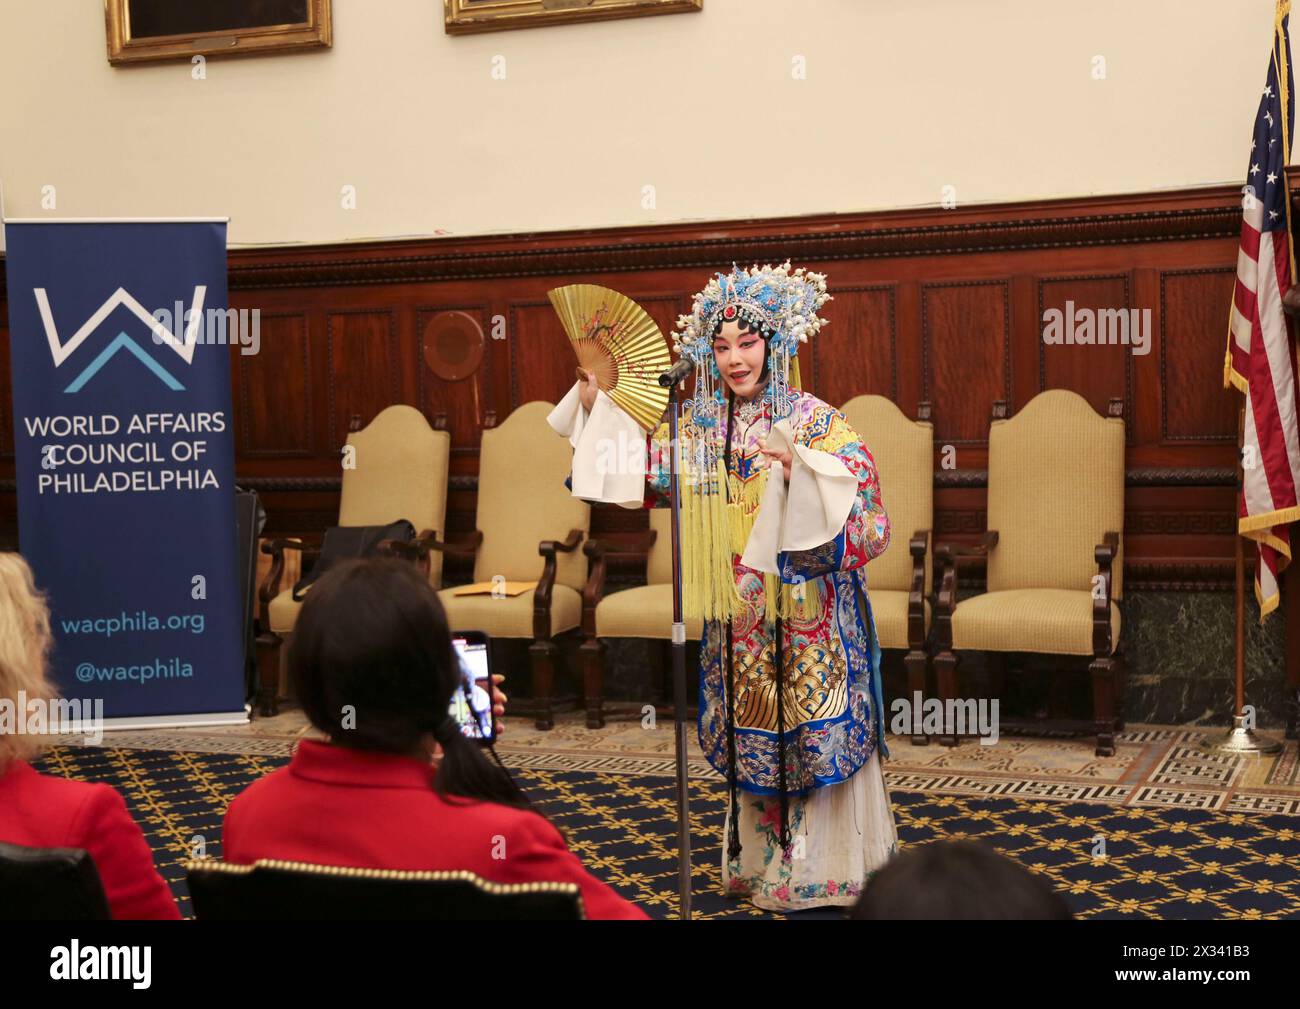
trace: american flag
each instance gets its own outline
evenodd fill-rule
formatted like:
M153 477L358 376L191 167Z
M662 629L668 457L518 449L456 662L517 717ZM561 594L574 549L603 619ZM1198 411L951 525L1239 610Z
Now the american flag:
M1245 397L1243 448L1243 486L1238 507L1238 531L1258 545L1255 590L1262 621L1279 603L1278 575L1292 559L1288 524L1300 519L1300 433L1297 429L1297 363L1293 323L1283 308L1283 299L1297 278L1291 238L1289 196L1284 168L1289 161L1294 110L1288 32L1290 0L1278 0L1269 70L1256 117L1243 202L1243 219L1225 366L1225 386L1235 386Z

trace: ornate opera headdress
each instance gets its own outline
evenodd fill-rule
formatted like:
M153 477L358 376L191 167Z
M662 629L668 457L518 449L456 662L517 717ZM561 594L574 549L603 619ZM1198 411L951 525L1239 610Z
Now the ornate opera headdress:
M798 379L797 348L826 323L816 313L828 300L825 275L799 269L792 271L789 260L780 265L740 269L734 262L730 274L719 273L694 297L692 314L680 316L672 341L675 352L696 362L695 395L689 402L693 434L684 432L681 456L683 475L681 500L688 558L684 579L687 612L708 619L724 619L738 612L739 600L732 575L730 546L741 552L751 526L757 499L744 509L727 498L726 450L721 421L727 408L723 379L714 360L713 339L723 322L744 320L768 342L768 380L764 394L774 423L790 415L790 378ZM774 597L780 580L769 576L768 593ZM749 495L761 494L762 483L749 484Z
M674 351L696 362L696 394L692 404L706 415L717 416L709 401L722 404L721 376L714 361L713 339L722 323L743 320L759 331L769 346L769 378L765 395L775 421L789 415L789 373L800 344L819 331L826 321L817 315L817 310L832 297L826 293L826 276L800 268L792 272L789 260L774 268L768 265L740 269L734 264L730 274L719 273L694 297L692 314L680 316L674 336Z

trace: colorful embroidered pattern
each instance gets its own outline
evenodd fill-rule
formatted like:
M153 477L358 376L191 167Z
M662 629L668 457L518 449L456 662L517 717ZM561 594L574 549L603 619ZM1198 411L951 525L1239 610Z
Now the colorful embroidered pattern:
M795 794L846 780L869 759L877 744L880 715L869 604L858 600L860 569L889 546L890 523L883 507L874 459L841 412L803 391L791 390L791 423L797 444L836 455L858 479L859 492L843 531L834 540L808 551L784 552L777 558L784 583L803 584L820 605L812 615L782 621L787 792ZM736 708L737 782L743 790L760 794L778 793L775 642L765 619L763 576L739 563L744 544L733 543L732 563L738 593L745 605L732 623ZM701 642L700 745L713 767L724 775L728 772L726 671L722 621L709 621ZM731 472L748 483L762 464L757 440L770 430L770 406L762 418L739 433L731 451ZM651 437L646 505L668 505L667 424ZM690 424L689 410L683 410L682 425Z

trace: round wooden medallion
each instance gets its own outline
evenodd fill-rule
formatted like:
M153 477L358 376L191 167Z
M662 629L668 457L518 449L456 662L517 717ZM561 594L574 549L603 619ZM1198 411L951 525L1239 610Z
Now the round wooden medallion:
M445 311L432 316L425 325L421 336L423 357L427 367L436 375L446 381L457 381L472 375L482 362L485 350L485 336L479 321L463 311Z

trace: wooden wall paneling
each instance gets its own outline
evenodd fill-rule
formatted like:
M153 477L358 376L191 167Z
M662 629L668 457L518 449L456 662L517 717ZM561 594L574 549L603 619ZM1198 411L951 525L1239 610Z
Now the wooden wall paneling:
M937 281L921 285L922 397L935 404L935 445L986 445L991 403L1005 398L1013 412L1010 328L1010 281L1006 279Z
M1161 442L1225 443L1236 447L1236 419L1239 394L1222 388L1224 358L1227 345L1227 328L1235 275L1235 264L1184 270L1165 270L1160 275L1160 290Z
M1026 264L1020 261L1024 257L1016 257L1016 271L1009 279L1009 325L1011 393L1007 398L1009 410L1014 413L1040 392L1039 371L1039 359L1041 339L1041 325L1037 304L1038 276L1023 271ZM985 429L992 418L985 416ZM987 465L986 452L983 465Z
M833 299L823 307L821 315L829 321L800 352L801 375L814 395L834 406L840 407L855 396L865 394L884 395L897 403L899 390L898 361L897 284L879 284L829 288Z
M568 339L550 302L544 299L513 301L510 306L507 325L509 395L507 415L525 403L540 400L555 404L575 382L574 358Z
M1236 492L1234 487L1129 487L1125 496L1125 536L1161 536L1186 538L1185 544L1194 554L1232 559L1232 537L1235 525L1233 513Z
M353 309L333 309L327 313L326 351L328 372L327 385L329 448L337 453L345 442L351 416L359 415L363 426L385 407L401 401L396 313L394 309L357 308Z
M1133 307L1131 277L1126 273L1097 273L1038 277L1036 314L1037 390L1064 388L1079 392L1101 416L1106 416L1110 398L1121 398L1124 404L1128 443L1133 443L1132 408L1133 344L1101 343L1106 337L1103 327L1111 330L1110 337L1117 340L1131 340L1129 309ZM1061 313L1061 329L1065 332L1079 328L1080 313L1088 310L1092 344L1047 344L1045 337L1046 327L1045 314L1052 311ZM1137 316L1138 325L1155 326L1151 313ZM1148 329L1148 354L1154 350L1154 332ZM1106 317L1102 312L1117 312L1123 315Z
M907 417L916 420L919 403L927 398L925 391L926 382L923 374L921 326L921 283L915 280L902 280L895 287L895 315L897 331L897 357L894 363L894 372L899 380L896 403ZM931 402L933 416L937 419L940 404ZM936 454L939 447L936 440Z
M231 359L235 377L235 435L240 455L245 458L275 458L308 457L314 455L312 357L306 312L260 311L260 346L257 354L246 355L233 346Z
M483 423L486 428L499 423L511 412L509 379L511 348L509 293L506 284L491 284L485 292L488 309L488 338L480 389L483 396ZM460 463L468 467L472 460L467 457Z
M962 488L937 488L934 495L935 525L934 538L951 541L974 542L987 530L986 491L982 488Z
M367 420L390 402L411 402L432 416L446 403L454 444L448 526L454 531L473 528L479 431L529 398L553 401L572 385L572 353L544 294L554 285L597 282L632 294L669 332L695 290L730 263L772 262L784 257L834 278L829 326L803 354L804 377L815 393L836 404L864 391L888 394L912 418L920 399L932 402L938 467L945 443L956 447L956 472L936 470L936 539L972 540L983 528L989 406L1000 397L1017 410L1044 385L1074 388L1100 409L1117 384L1128 401L1129 535L1125 550L1129 584L1230 589L1236 395L1220 388L1240 211L1236 186L968 207L950 211L923 209L514 235L233 250L230 254L231 305L263 310L263 353L233 358L237 474L263 492L273 534L317 532L335 520L340 475L338 450L352 412ZM1146 357L1073 359L1041 344L1042 304L1063 298L1119 300L1153 311L1156 348ZM469 305L506 323L506 340L489 340L479 372L472 380L436 383L421 361L421 320L443 305ZM12 432L7 394L0 409L0 541L15 543ZM616 535L642 514L593 515L595 529ZM882 336L885 302L891 302L892 337Z
M1160 387L1163 338L1163 317L1161 308L1159 271L1148 266L1132 270L1132 294L1135 307L1143 308L1148 307L1152 310L1152 347L1149 354L1133 357L1131 364L1132 371L1133 399L1132 404L1126 404L1125 421L1130 433L1130 465L1136 464L1144 454L1143 446L1159 446L1163 395ZM1154 464L1155 458L1142 461Z
M397 371L397 393L394 402L419 408L420 398L419 385L423 363L420 358L419 338L415 324L416 312L409 293L400 290L392 292L395 328L395 356Z

